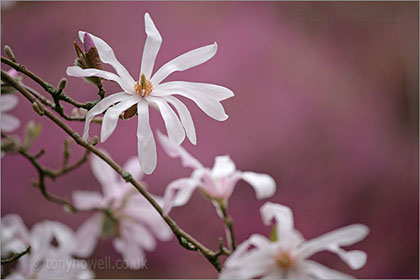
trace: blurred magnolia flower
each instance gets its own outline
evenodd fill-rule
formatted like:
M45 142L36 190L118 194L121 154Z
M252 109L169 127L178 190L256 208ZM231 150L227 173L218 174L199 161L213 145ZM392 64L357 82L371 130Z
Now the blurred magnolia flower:
M29 233L18 214L11 214L1 218L2 232L2 257L11 253L19 253L25 250L30 244L31 248L30 253L25 255L18 259L17 267L5 278L9 279L61 279L65 278L84 279L93 278L93 274L81 260L77 260L72 257L74 251L76 239L72 230L64 224L48 220L35 224Z
M225 266L220 275L220 279L234 279L267 278L284 279L288 278L301 279L315 278L322 279L335 279L352 278L350 276L326 267L314 261L307 259L316 253L325 250L335 253L348 265L353 269L359 269L365 265L367 257L366 253L358 250L346 251L340 247L344 246L348 246L360 241L369 233L369 229L365 226L360 224L356 224L344 227L333 231L316 238L306 241L299 232L295 230L294 226L293 215L291 209L283 205L267 202L262 206L261 211L263 222L268 226L274 218L276 222L276 240L272 242L268 239L258 234L252 235L249 239L242 243L226 261Z
M20 123L19 119L7 113L5 113L13 109L17 105L18 101L18 97L14 95L8 94L2 94L0 98L0 104L1 126L1 131L6 132L11 132L15 130L19 127Z
M223 121L228 118L220 102L235 95L232 91L224 87L218 85L180 81L162 82L167 76L176 71L183 71L201 64L213 57L218 49L216 43L193 50L179 56L165 64L152 77L152 72L156 56L161 46L162 38L148 13L145 13L145 30L147 35L141 65L139 80L135 81L122 64L117 60L111 47L103 40L90 34L102 62L109 64L114 68L117 74L93 68L85 69L75 66L67 68L67 75L78 77L89 77L94 76L113 81L119 84L123 91L106 97L89 111L86 119L83 137L87 138L91 121L97 115L107 110L103 119L101 131L101 142L105 141L115 130L119 116L124 112L124 118L128 118L137 113L138 117L137 135L138 139L138 152L141 168L147 174L152 173L156 166L157 160L155 140L149 122L149 105L158 109L165 123L169 138L178 144L182 143L185 138L185 132L191 143L196 144L196 134L191 114L185 105L173 95L177 94L193 100L207 115L216 120ZM79 31L79 38L83 42L86 32ZM179 113L179 117L170 106L171 104Z
M168 155L172 157L180 157L184 166L194 169L190 178L181 178L174 181L169 184L165 191L164 200L164 212L168 214L172 207L185 205L191 197L193 191L197 188L208 198L219 203L226 203L228 199L231 195L236 184L241 179L249 183L254 189L256 193L257 199L263 199L271 196L275 193L276 185L274 179L270 176L266 174L261 174L253 172L244 172L237 170L235 165L229 156L216 156L213 168L211 169L205 167L196 159L189 154L183 147L178 145L158 131L159 140Z
M94 156L90 160L93 173L102 186L103 194L91 191L77 191L73 192L73 199L76 206L80 209L89 209L96 208L107 209L102 213L95 214L84 223L80 227L77 233L76 255L83 257L87 257L91 255L97 243L99 237L110 237L114 238L114 248L123 255L124 259L130 268L135 269L142 268L145 264L145 255L144 250L153 251L156 246L156 241L154 235L160 240L169 240L172 236L172 232L158 213L144 198L127 183L121 179L116 172L98 157ZM124 169L128 171L136 180L140 180L143 176L137 158L133 157L124 165ZM155 197L159 203L160 198Z

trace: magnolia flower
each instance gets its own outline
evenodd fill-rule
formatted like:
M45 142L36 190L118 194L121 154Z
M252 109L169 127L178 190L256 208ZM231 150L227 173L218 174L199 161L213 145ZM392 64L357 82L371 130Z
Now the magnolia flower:
M2 94L0 100L0 104L1 126L1 131L6 132L11 132L15 130L19 127L20 123L19 119L5 112L7 112L13 109L17 105L18 101L18 97L14 95L8 94Z
M105 213L99 213L95 214L84 223L78 230L77 234L76 255L83 257L88 257L93 251L97 243L99 237L110 237L115 238L113 244L115 249L123 255L124 259L129 267L135 269L142 268L145 264L145 255L144 250L153 251L156 246L155 235L158 240L169 240L172 236L172 232L158 213L150 204L127 183L121 179L116 172L98 157L94 156L91 159L92 171L102 186L103 194L91 191L77 191L73 192L73 199L76 206L80 209L88 209L97 208L106 209ZM136 180L140 180L143 174L139 166L137 158L133 157L125 164L124 169L128 171ZM159 197L155 198L159 201Z
M326 267L314 261L307 259L316 253L325 250L335 253L348 265L353 269L359 269L365 265L367 257L366 253L358 250L346 251L340 247L344 246L348 246L360 241L368 234L369 230L366 226L359 224L350 225L333 231L308 241L305 240L299 232L295 230L294 226L293 215L291 209L283 205L267 202L262 206L261 211L263 221L267 226L274 218L276 222L276 241L272 242L268 239L258 234L252 235L249 239L242 243L226 261L225 266L220 275L220 279L227 279L240 278L244 279L257 278L270 278L283 279L287 278L304 279L310 278L329 279L334 279L351 278L350 276Z
M168 155L172 157L180 157L184 166L194 169L191 177L178 179L169 184L165 191L164 200L164 212L168 214L173 206L178 206L185 205L190 198L192 193L198 187L204 195L212 200L220 202L221 201L226 202L231 195L236 184L241 179L249 183L254 189L256 193L257 199L263 199L271 196L275 193L276 185L274 179L270 176L266 174L261 174L253 172L244 172L237 170L235 165L229 156L216 156L213 168L211 169L204 167L198 160L193 157L182 147L173 142L163 134L158 131L159 140Z
M2 229L2 256L12 253L19 253L23 251L30 245L31 247L30 253L25 255L18 259L17 265L11 274L6 277L9 279L54 279L63 278L86 279L92 278L93 274L81 260L77 260L72 257L74 251L76 239L72 230L64 224L48 220L35 224L29 232L18 215L11 214L3 217L1 221Z
M138 118L137 136L138 140L138 152L141 168L147 174L152 173L156 166L157 161L155 140L149 122L149 105L157 108L160 112L165 123L169 138L178 144L182 143L186 134L192 144L196 144L196 134L191 114L185 105L173 95L177 94L193 100L207 115L219 121L223 121L228 118L220 102L234 95L232 91L224 87L218 85L180 81L162 82L167 76L176 71L182 71L204 63L215 55L217 48L216 43L193 50L179 56L165 64L152 76L152 72L156 56L161 46L162 38L148 13L145 13L145 29L147 36L142 58L140 73L138 81L134 80L123 65L117 60L111 47L103 40L89 33L93 41L102 62L109 64L114 68L117 74L98 69L83 69L77 66L67 68L67 75L78 77L89 77L94 76L113 81L119 84L123 92L113 94L103 99L89 111L86 119L83 137L87 138L91 121L97 115L107 110L104 116L101 129L101 142L105 141L112 134L116 127L118 119L121 113L125 112L125 117L130 117L137 112ZM86 32L80 31L79 36L83 43ZM172 108L168 104L173 106L179 114L179 118Z

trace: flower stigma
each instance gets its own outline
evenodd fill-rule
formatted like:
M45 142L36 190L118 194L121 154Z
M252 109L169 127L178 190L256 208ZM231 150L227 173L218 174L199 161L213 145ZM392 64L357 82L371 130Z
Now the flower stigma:
M149 95L152 91L153 87L152 83L148 80L146 78L144 74L142 74L141 77L140 81L137 81L134 86L135 91L143 97Z
M276 263L277 265L281 270L285 271L289 270L289 269L292 265L292 260L289 254L285 252L281 252L277 257L276 259Z

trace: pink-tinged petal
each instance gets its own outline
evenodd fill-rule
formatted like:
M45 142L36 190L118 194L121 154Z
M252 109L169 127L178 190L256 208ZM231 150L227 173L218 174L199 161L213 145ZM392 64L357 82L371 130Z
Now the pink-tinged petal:
M198 185L198 183L195 179L189 178L182 178L174 181L170 183L167 187L165 191L164 198L164 204L163 209L165 214L169 213L172 207L182 206L186 204L190 198L193 192Z
M131 76L125 68L116 58L114 53L112 49L104 40L89 33L89 34L93 41L96 48L97 48L100 59L104 63L110 64L115 70L125 84L130 84L134 86L135 82ZM84 44L84 36L86 32L79 31L79 38Z
M96 115L100 114L113 104L123 101L131 97L132 96L124 92L119 92L121 93L116 93L109 96L103 99L99 102L92 108L88 111L88 113L86 117L85 125L83 134L83 138L86 140L88 138L89 134L89 130L90 124L93 119Z
M177 115L164 99L160 98L146 97L146 101L156 104L158 108L165 123L166 129L170 140L174 142L178 145L182 143L185 138L185 133L182 125Z
M99 208L105 206L105 203L104 198L100 193L92 191L73 191L72 196L73 202L76 207L82 210L94 208Z
M25 251L30 244L30 238L29 233L20 216L16 214L10 214L1 218L1 253L2 257L9 257L9 253L16 253Z
M120 175L104 161L100 158L92 153L90 163L92 171L96 179L100 182L105 198L113 198L117 192L116 188L118 188ZM109 155L104 149L100 151L109 156ZM101 199L104 200L104 198Z
M145 174L151 174L156 167L157 161L156 146L154 138L149 122L149 110L147 101L145 99L141 99L137 106L138 110L138 127L137 131L138 145L138 154L140 161L140 165L142 169Z
M170 61L164 65L153 75L151 79L152 83L157 85L167 77L167 76L176 71L183 71L201 64L209 60L216 54L217 50L217 45L215 42L214 44L195 49L181 55Z
M144 17L145 23L145 30L147 37L144 48L142 58L140 77L143 72L147 79L150 79L152 74L154 63L162 42L162 38L160 34L148 13L146 13Z
M124 165L123 167L127 172L131 174L134 179L138 181L142 179L144 175L144 174L140 167L138 157L131 157Z
M128 234L135 244L131 244L133 245L137 244L139 246L144 249L149 251L153 251L156 247L156 241L155 239L148 229L146 229L143 225L131 222L126 222L122 227L124 232L126 229L127 233Z
M129 236L128 239L123 238L115 239L113 243L115 250L119 252L123 255L124 261L128 266L129 268L134 269L139 269L144 267L145 263L145 255L143 250L137 246L133 245L135 243L134 242Z
M94 47L95 47L94 43L91 36L90 37L89 33L85 33L84 35L84 39L83 43L84 49L86 53L89 52L90 49Z
M253 172L242 172L242 179L250 184L254 189L255 190L257 199L265 199L263 198L271 197L275 192L276 188L276 184L273 178L270 176L266 174L261 174Z
M135 95L123 101L122 101L118 104L113 106L107 110L103 118L101 130L101 142L105 142L114 131L117 125L118 120L121 113L125 111L133 105L139 102L141 97L139 95Z
M136 219L145 224L149 227L157 238L162 241L167 241L171 239L172 239L173 235L172 231L169 227L164 221L162 217L161 217L154 208L153 210L150 206L145 209L144 207L141 211L143 211L142 212L137 214Z
M8 111L14 108L18 103L18 97L14 95L10 94L2 94L0 98L0 111L3 112Z
M300 269L303 270L304 274L309 275L315 278L320 279L354 279L351 276L329 268L316 262L308 260L301 264L301 265Z
M227 156L218 156L215 158L215 162L213 167L211 171L211 176L214 178L218 178L227 177L233 175L236 170L236 168L235 164L231 159L230 157L226 155Z
M165 96L164 99L172 105L177 111L180 118L180 120L191 143L194 145L196 144L196 133L193 120L189 111L185 104L173 96Z
M348 246L358 242L365 238L369 231L368 227L361 224L354 224L333 231L316 238L310 240L302 244L302 245L299 249L299 255L305 258L309 257L318 252L323 250L327 250L335 253L353 269L358 269L365 265L367 257L365 253L358 250L347 252L339 247L344 246Z
M5 113L2 113L1 116L1 131L6 132L11 132L17 129L20 125L20 120L13 116Z
M165 83L158 86L153 92L154 92L153 96L165 96L177 94L185 97L190 99L205 113L210 117L214 119L220 121L225 121L228 117L221 103L215 99L209 97L204 95L200 92L188 89L189 88L177 89L173 90L172 88Z
M227 178L225 185L224 197L227 198L229 198L232 194L235 187L238 181L242 178L241 173L242 172L238 171L231 176Z
M171 81L160 85L156 88L158 88L163 85L169 89L170 87L174 91L181 91L185 90L195 92L208 97L214 99L218 101L222 101L234 96L234 93L229 89L225 87L213 84L203 83L192 82L180 81Z
M101 233L102 219L102 214L95 214L83 223L78 229L76 233L76 242L74 252L75 255L79 257L86 258L90 256L93 252L95 248Z
M182 146L178 145L171 141L170 141L168 137L163 134L159 131L157 132L159 140L159 141L167 154L171 157L180 157L182 161L183 166L188 167L195 169L199 169L203 168L202 164L196 159L187 152Z
M68 76L79 77L91 77L93 76L98 77L118 83L122 90L128 93L133 94L135 93L134 86L134 82L132 83L128 83L122 80L120 77L113 73L107 71L91 68L83 69L78 66L69 66L71 67L67 67L66 73Z

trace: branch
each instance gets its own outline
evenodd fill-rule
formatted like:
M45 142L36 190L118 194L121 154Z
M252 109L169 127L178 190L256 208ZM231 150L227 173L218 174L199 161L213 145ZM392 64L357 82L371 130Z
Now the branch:
M218 204L220 208L222 214L222 218L227 230L228 238L228 239L233 252L236 248L236 245L233 227L233 219L227 214L226 203L222 202L218 202Z
M76 143L95 154L103 160L117 172L126 182L130 182L137 191L141 193L162 217L169 226L183 247L189 250L193 250L202 253L213 266L219 271L221 270L219 255L202 244L189 234L180 228L170 216L164 214L163 210L156 200L151 196L144 186L134 179L131 174L126 171L111 158L98 149L93 145L84 139L76 132L53 113L49 110L30 92L8 75L5 71L1 70L1 78L17 89L20 93L32 103L34 108L36 107L40 111L74 139ZM71 206L68 202L67 205Z
M30 252L31 248L31 246L29 246L25 251L18 253L13 253L12 256L6 259L1 259L1 265L7 264L13 262L17 260L24 255Z

